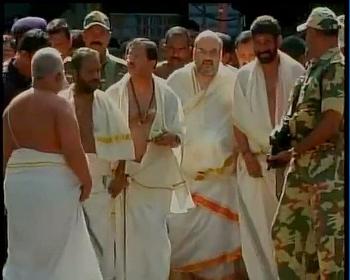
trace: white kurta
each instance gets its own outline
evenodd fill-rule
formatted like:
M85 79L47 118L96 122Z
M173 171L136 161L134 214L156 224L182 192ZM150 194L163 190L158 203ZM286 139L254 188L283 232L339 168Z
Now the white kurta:
M102 280L96 256L91 243L85 222L81 204L79 200L80 192L79 181L65 162L63 155L49 153L45 153L30 149L18 149L13 152L9 160L6 172L4 185L5 195L5 204L8 215L8 258L3 270L3 278L7 280L96 280Z
M191 63L176 71L168 78L167 82L174 91L180 98L184 108L186 131L184 143L184 155L181 167L188 183L195 203L197 207L182 215L172 216L168 219L170 237L172 248L172 270L179 272L188 272L193 273L200 277L212 279L221 279L225 277L231 277L235 274L234 261L239 260L241 256L236 196L237 187L233 173L232 161L233 149L233 133L232 108L233 88L236 76L235 72L221 64L217 74L206 91L200 90L194 71L194 63Z
M147 146L147 150L140 163L128 160L126 164L126 172L129 176L129 187L117 197L116 215L117 231L117 279L123 279L142 280L146 279L159 280L167 280L169 275L171 250L166 222L169 213L182 213L187 211L193 204L179 167L178 159L171 148L158 146L151 142ZM180 101L167 85L163 79L153 76L155 84L155 97L157 108L156 115L150 130L149 140L163 132L167 132L178 135L182 140L184 135L183 114ZM121 110L125 119L129 120L129 105L127 85L130 77L127 73L123 79L108 89L106 93Z
M240 210L240 228L242 240L242 253L249 277L253 280L269 280L278 279L276 265L273 254L273 246L271 238L271 229L273 217L277 208L276 183L276 170L267 170L266 155L269 151L269 136L274 128L271 121L269 112L264 74L258 60L254 61L244 66L239 70L235 86L233 113L234 124L247 136L251 151L256 154L262 169L263 178L254 178L249 176L243 157L239 155L237 166L238 195ZM280 61L278 86L277 90L275 124L277 125L286 111L288 106L289 95L297 78L303 74L304 70L303 66L283 53L279 52Z

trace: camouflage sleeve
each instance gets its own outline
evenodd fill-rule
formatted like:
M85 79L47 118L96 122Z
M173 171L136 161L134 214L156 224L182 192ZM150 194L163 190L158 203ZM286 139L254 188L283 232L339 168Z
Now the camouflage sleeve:
M321 111L324 112L329 110L333 110L343 114L344 108L344 86L345 82L344 71L344 65L337 63L331 64L323 76L322 83L322 98Z

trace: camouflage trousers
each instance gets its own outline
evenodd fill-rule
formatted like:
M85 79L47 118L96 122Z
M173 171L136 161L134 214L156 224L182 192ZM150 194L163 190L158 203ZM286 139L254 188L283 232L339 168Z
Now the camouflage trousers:
M299 160L292 160L291 166L287 174L281 199L275 217L272 230L272 236L275 248L275 256L278 267L279 280L321 279L333 280L344 279L344 159L337 160L333 157L328 157L322 159L318 158L316 162L311 158L305 159L298 163Z

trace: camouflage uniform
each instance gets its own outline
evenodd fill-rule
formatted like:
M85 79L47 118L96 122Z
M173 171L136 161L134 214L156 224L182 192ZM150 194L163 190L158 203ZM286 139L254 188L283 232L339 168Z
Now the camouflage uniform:
M110 54L108 50L106 50L106 55L105 60L102 64L101 71L101 83L100 90L104 91L108 89L111 85L119 81L123 77L126 72L127 74L127 68L125 60L114 56ZM99 11L92 11L86 16L84 20L83 25L84 30L88 29L95 25L99 25L103 27L109 31L111 31L111 25L109 20L107 16L103 13ZM72 76L72 72L68 61L65 69L67 73L67 76Z
M124 75L127 71L127 69L126 62L122 59L109 54L108 50L106 50L107 54L106 55L106 60L104 64L102 64L101 75L101 85L100 90L105 91L112 85L120 80Z
M344 133L342 125L333 139L293 158L288 171L281 200L276 215L272 230L280 280L321 279L344 279ZM338 47L328 50L319 60L311 62L305 74L297 81L292 98L296 103L295 109L288 122L293 146L302 141L318 124L322 117L322 113L331 109L343 114L344 106L344 58ZM331 21L325 23L323 15L316 14L318 18L318 24L323 31Z

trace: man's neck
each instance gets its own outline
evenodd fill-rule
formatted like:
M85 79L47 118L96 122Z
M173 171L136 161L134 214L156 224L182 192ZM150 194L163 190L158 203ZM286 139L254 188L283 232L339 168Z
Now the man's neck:
M93 97L93 92L90 92L85 89L77 84L75 83L73 87L74 96L77 96L83 98L89 98Z
M261 63L262 69L265 75L277 75L278 71L279 64L280 62L280 58L278 54L275 59L270 63L264 64Z
M201 90L206 90L209 86L210 84L213 80L215 76L213 76L203 75L199 73L196 71L195 70L196 78L200 86Z
M46 93L55 94L58 93L54 90L50 88L44 83L38 82L34 82L33 85L34 90L37 92L42 93Z
M136 92L135 93L135 94L140 93L142 93L140 94L150 91L148 90L152 88L152 74L148 75L142 76L131 76L131 80L134 86Z
M336 42L331 42L327 44L325 43L320 44L320 49L317 50L313 56L313 59L317 60L319 59L326 53L331 49L338 47L338 43Z

